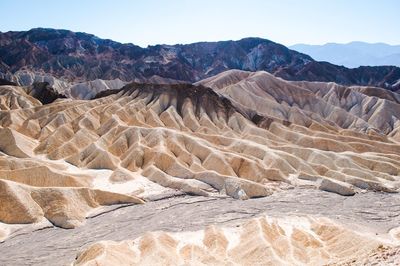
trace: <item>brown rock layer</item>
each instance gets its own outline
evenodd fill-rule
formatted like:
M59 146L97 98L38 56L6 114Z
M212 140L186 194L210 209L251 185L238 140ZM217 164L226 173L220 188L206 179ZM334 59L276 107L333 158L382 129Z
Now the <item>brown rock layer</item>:
M103 92L97 99L89 100L60 99L52 103L43 105L19 87L0 86L2 107L0 111L0 177L3 193L0 221L6 223L31 223L46 218L54 224L67 228L79 225L94 208L104 205L119 203L142 203L141 197L149 199L182 193L205 196L221 194L240 199L268 196L278 190L296 186L313 188L348 196L363 191L398 192L400 184L399 97L396 93L387 93L379 88L345 87L329 83L287 82L263 72L256 73L231 71L201 82L206 85L172 84L163 85L132 83L117 91Z
M382 249L384 242L375 238L372 234L351 230L342 225L325 218L297 217L274 218L268 217L262 217L247 221L233 228L225 228L210 226L201 231L176 233L156 232L149 232L134 240L128 240L120 242L105 241L97 243L83 249L77 256L74 265L323 265L331 263L340 264L348 260L355 261L367 257L376 249ZM382 259L381 262L390 261Z

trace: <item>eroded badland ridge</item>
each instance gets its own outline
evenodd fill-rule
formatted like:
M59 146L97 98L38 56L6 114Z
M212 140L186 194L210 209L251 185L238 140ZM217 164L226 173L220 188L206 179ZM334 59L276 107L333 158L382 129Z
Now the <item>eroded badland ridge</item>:
M26 32L1 33L2 77L0 89L0 240L0 264L29 265L167 265L326 265L359 265L379 263L396 265L400 258L399 199L400 179L400 96L397 92L396 68L374 68L370 79L338 80L339 73L360 72L329 65L333 80L322 67L323 78L317 80L310 64L327 65L263 39L247 39L236 42L210 43L142 48L99 39L91 35L56 30L39 29ZM16 43L25 45L31 57L21 59ZM227 60L229 54L243 56L234 61L243 67L232 67ZM187 59L212 60L206 63ZM257 52L258 60L248 55ZM96 67L90 62L102 62Z

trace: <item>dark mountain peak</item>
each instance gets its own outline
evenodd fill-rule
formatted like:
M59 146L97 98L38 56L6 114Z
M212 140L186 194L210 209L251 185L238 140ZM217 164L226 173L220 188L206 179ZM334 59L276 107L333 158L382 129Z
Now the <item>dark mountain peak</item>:
M43 104L47 104L52 102L60 98L66 98L66 96L59 94L55 89L50 86L48 82L37 82L27 88L27 93L37 99Z
M39 43L57 41L62 41L73 40L81 42L91 42L98 45L104 44L105 45L121 45L121 43L108 39L102 39L92 34L81 32L75 32L68 30L63 29L41 28L34 28L28 31L24 32L16 37L22 39L24 38L33 43Z
M398 89L400 77L399 69L395 67L381 67L350 69L323 62L314 61L310 56L291 50L284 46L266 39L251 37L236 41L206 42L200 42L191 44L163 45L148 46L144 48L131 44L124 44L110 40L99 38L91 34L54 29L37 28L24 32L9 32L0 34L0 78L22 69L50 74L56 77L72 81L84 81L98 79L119 79L130 82L136 78L141 80L154 76L184 81L193 82L206 78L230 69L237 69L249 71L263 70L284 78L290 80L331 81L346 85L364 85L381 86L392 89Z
M67 30L61 29L41 28L33 28L23 34L25 36L31 41L39 40L37 41L45 40L49 40L63 38L70 36L74 36L75 34L74 32ZM85 35L90 35L88 34L87 34Z
M179 114L183 113L183 107L186 101L190 101L192 103L195 114L200 117L200 113L203 109L206 113L213 112L217 112L224 116L227 120L232 112L239 112L245 115L244 113L232 105L231 101L225 97L216 93L213 89L200 85L194 85L189 83L167 84L141 83L134 82L124 86L122 89L105 91L98 93L94 98L94 99L106 97L112 95L118 94L118 98L122 96L130 96L134 98L147 98L149 102L155 102L162 99L163 103L160 112L164 111L170 106L174 106Z
M257 37L248 37L246 38L241 39L237 41L242 47L255 47L261 44L269 44L280 45L267 39L265 39Z

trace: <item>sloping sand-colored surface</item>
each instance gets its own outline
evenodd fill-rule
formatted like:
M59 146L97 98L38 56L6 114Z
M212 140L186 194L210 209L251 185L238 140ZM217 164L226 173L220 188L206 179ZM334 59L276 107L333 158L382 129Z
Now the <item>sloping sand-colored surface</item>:
M292 187L304 187L323 190L347 196L366 191L398 193L400 184L400 160L399 127L400 107L398 94L377 88L357 87L345 87L330 83L289 82L276 78L265 72L228 71L194 85L186 84L130 84L118 91L104 91L97 99L89 100L58 99L52 103L43 105L19 87L0 86L0 194L2 198L0 208L0 230L10 224L36 223L45 219L58 226L65 228L75 227L84 223L85 217L102 205L121 203L134 204L179 194L206 196L227 196L237 199L264 197Z
M390 249L396 242L379 239L367 231L355 231L325 218L301 217L295 217L273 218L264 216L246 221L234 227L225 227L209 226L203 230L192 232L170 233L160 231L156 232L148 232L134 240L128 240L120 242L106 241L99 242L83 249L78 255L74 265L209 265L325 265L331 263L338 263L370 256L375 250L384 249Z

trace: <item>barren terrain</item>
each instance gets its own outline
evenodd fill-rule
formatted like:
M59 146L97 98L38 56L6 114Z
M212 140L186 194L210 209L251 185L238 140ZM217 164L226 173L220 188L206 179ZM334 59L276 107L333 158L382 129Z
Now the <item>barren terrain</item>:
M57 98L49 104L39 101L41 92L49 93L49 88L36 88L8 85L0 86L0 228L0 264L29 265L33 264L48 265L75 263L79 265L138 264L225 264L229 262L247 265L262 264L307 264L352 263L352 259L382 259L383 254L394 261L399 243L400 133L400 94L381 88L354 86L348 87L332 83L296 81L285 81L266 72L250 72L231 70L193 84L130 83L119 89L105 87L95 96Z

